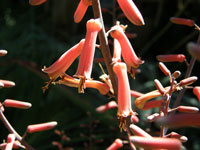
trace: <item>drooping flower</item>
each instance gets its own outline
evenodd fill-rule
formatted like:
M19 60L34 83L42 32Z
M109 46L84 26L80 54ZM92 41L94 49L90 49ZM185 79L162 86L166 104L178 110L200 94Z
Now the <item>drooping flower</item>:
M147 137L135 136L131 136L131 138L130 138L132 143L138 147L140 147L150 149L158 149L175 150L180 150L181 148L181 142L177 139L173 138L169 138L153 137L151 138Z
M92 4L91 0L80 0L80 1L74 15L74 20L77 24L78 23L81 21L85 14L87 10L88 6L92 5Z
M125 118L133 114L133 112L131 106L131 96L130 87L128 79L127 70L126 64L122 62L118 62L113 65L113 70L117 76L118 80L118 111L117 115L120 119L120 127L121 129L125 129L124 126L124 118Z
M41 70L46 73L47 73L50 79L50 81L44 88L44 90L48 88L48 87L51 82L56 80L59 76L63 75L73 62L80 54L82 50L85 40L86 39L82 39L79 43L74 46L63 54L62 55L60 58L49 67L48 68L44 67L45 68Z
M75 76L81 76L87 78L85 79L89 79L91 78L91 74L92 70L94 56L95 50L96 41L98 32L102 29L102 27L101 23L99 19L90 19L87 23L86 27L87 29L85 40L85 45L84 43L83 49L80 56L77 72L76 72Z
M114 39L113 46L113 56L112 61L115 62L121 62L121 48L120 44L117 39Z
M107 103L96 108L96 111L100 113L102 113L110 109L112 109L118 107L117 103L115 101L111 101Z
M121 26L119 25L115 25L115 26L111 28L110 33L110 34L113 38L118 40L120 44L122 52L122 56L127 66L127 68L129 72L131 71L131 67L138 68L140 64L142 64L145 62L143 61L139 58L137 56L135 53L134 49L132 47L130 42L126 36Z
M137 7L132 0L117 0L118 3L123 12L127 18L130 22L136 25L143 25L145 24L142 16L140 12Z
M47 1L48 0L29 0L29 4L35 6L40 5Z

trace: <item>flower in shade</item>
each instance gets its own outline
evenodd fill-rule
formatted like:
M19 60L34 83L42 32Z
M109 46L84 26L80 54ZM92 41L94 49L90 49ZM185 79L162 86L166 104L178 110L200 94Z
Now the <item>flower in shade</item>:
M60 75L63 75L73 62L80 54L84 44L85 40L83 38L80 42L67 51L55 62L49 67L48 68L44 67L45 68L41 70L46 73L47 73L50 79L50 81L44 88L44 90L46 90L51 82L56 80Z
M117 0L118 3L123 12L127 18L130 22L136 25L143 25L145 24L142 16L140 12L137 7L132 0Z
M195 24L194 20L184 18L172 17L170 19L171 22L176 24L185 25L191 27L193 27Z
M121 129L125 129L124 127L125 123L124 125L125 122L123 122L125 117L127 117L133 114L133 112L131 106L131 96L130 87L128 79L127 70L126 64L122 62L118 62L113 65L113 70L117 76L118 80L118 111L117 115L120 119L121 123L120 126Z
M92 5L92 4L91 0L80 0L79 4L75 12L74 16L74 20L77 24L78 23L81 21L85 14L87 10L88 6Z
M93 63L94 56L96 43L97 36L98 32L102 29L102 27L101 23L99 19L91 19L87 22L86 26L87 30L85 39L85 43L81 52L81 53L80 57L77 71L75 75L75 76L80 77L85 77L87 79L91 79L91 75Z
M29 4L35 6L40 5L47 1L48 0L29 0Z
M187 45L187 49L191 56L192 56L198 60L199 62L200 60L200 45L196 43L192 42L189 42Z
M110 33L110 34L113 38L118 40L120 44L122 52L122 56L127 66L128 71L131 72L131 67L138 68L140 64L142 64L145 62L143 61L139 58L137 56L133 48L132 47L130 42L126 36L123 29L120 25L115 25L115 26L111 28Z
M157 55L156 57L158 61L163 62L180 62L181 63L185 61L185 55L181 54L173 54L169 55Z

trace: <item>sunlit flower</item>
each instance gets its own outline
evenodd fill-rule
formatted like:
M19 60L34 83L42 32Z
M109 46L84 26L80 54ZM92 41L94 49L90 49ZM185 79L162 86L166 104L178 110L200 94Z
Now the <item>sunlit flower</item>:
M83 47L83 49L80 56L78 67L77 71L75 75L78 76L82 76L87 78L85 79L91 79L91 75L93 63L94 56L95 50L96 41L98 32L101 30L102 26L99 19L90 19L87 23L86 28L87 26L87 30L85 39L85 43Z
M120 44L117 39L114 39L113 46L113 56L112 61L115 62L121 62L121 48Z
M85 14L87 10L88 6L92 5L92 4L91 0L80 0L80 1L74 15L74 20L77 24L78 23L81 21Z
M145 24L142 16L140 12L137 7L132 0L117 0L118 3L123 12L129 21L136 25L143 25Z
M0 56L4 56L8 53L7 50L0 50Z
M145 62L140 59L140 57L139 59L135 53L134 49L132 47L130 42L126 36L122 28L122 27L119 26L121 25L115 25L115 26L111 28L110 33L110 34L113 38L118 40L120 44L122 52L122 56L127 66L127 68L129 72L131 71L131 67L138 68L140 64L144 63Z
M120 63L115 63L113 67L113 70L116 74L118 79L118 111L117 116L119 116L120 120L120 127L121 129L125 129L124 126L124 118L128 116L133 114L133 112L131 106L131 95L129 81L128 82L127 68L125 63L119 62Z
M5 147L5 150L12 150L13 148L13 147L15 140L15 135L13 134L8 134L7 139L7 143Z
M61 75L63 75L73 62L80 54L82 50L85 40L83 38L79 43L74 46L63 54L62 55L60 58L49 67L48 68L44 67L45 68L41 70L46 73L47 73L50 79L50 82L43 88L46 89L47 89L50 83L55 80Z
M135 135L137 136L148 137L146 138L151 138L152 136L142 129L136 125L135 124L131 124L130 127L131 132Z

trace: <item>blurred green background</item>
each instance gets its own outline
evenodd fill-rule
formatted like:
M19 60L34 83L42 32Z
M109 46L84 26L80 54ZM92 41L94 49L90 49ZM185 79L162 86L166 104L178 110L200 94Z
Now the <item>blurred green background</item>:
M92 8L89 8L83 20L78 24L74 23L73 18L74 13L79 1L69 0L49 0L45 3L39 6L30 6L27 0L0 0L0 49L4 49L8 50L8 54L0 59L0 78L13 81L17 84L15 87L8 89L1 89L1 103L7 98L31 102L33 106L28 110L21 110L10 108L6 108L5 115L16 130L22 135L26 129L26 125L52 121L57 121L58 125L56 128L64 133L69 139L64 140L52 130L39 133L35 133L26 137L27 142L38 150L55 150L59 149L51 144L54 140L62 143L64 148L68 149L72 148L76 150L80 150L84 149L91 150L102 150L109 146L115 138L119 137L124 139L126 134L120 133L116 116L116 109L110 110L102 114L98 114L95 110L95 108L108 102L108 97L100 95L96 90L90 89L86 89L84 94L78 94L76 89L58 85L50 87L44 95L41 89L48 80L47 76L40 71L45 66L49 66L66 51L85 37L85 24L87 20L93 17ZM135 80L130 77L130 81L131 89L137 90L144 93L155 89L153 82L154 79L159 79L165 86L169 84L167 79L158 68L158 63L155 56L159 54L173 54L184 53L189 61L190 57L185 48L188 41L197 41L198 33L193 28L177 25L170 23L169 18L175 16L194 19L197 24L200 24L200 15L199 10L200 4L200 0L136 0L134 1L140 10L144 18L146 25L141 27L130 24L128 20L120 15L122 10L117 9L116 14L117 19L123 24L128 25L127 32L137 34L136 38L130 39L136 52L145 62L140 68L142 73L137 75ZM187 128L176 130L176 131L188 137L189 141L183 144L187 149L192 149L196 150L200 149L200 130L196 128ZM138 111L140 115L140 126L145 129L150 127L154 132L159 131L158 127L151 123L146 122L145 116L159 110L155 109L154 110L142 112ZM182 105L200 106L196 97L192 94L192 90L188 90L183 98ZM180 70L182 73L181 80L183 78L186 68L186 64L170 63L165 64L171 71ZM106 11L103 15L106 28L110 28L113 24L113 16ZM112 12L113 6L113 0L101 0L102 7L107 9ZM94 63L92 77L96 80L102 73L97 63ZM6 139L8 132L6 128L0 122L0 142ZM76 71L78 60L76 60L66 73L73 75ZM199 63L196 63L193 70L192 75L199 76ZM98 49L95 54L96 58L101 57L101 53ZM122 149L129 149L127 144ZM199 81L194 85L200 85ZM175 93L173 99L177 98Z

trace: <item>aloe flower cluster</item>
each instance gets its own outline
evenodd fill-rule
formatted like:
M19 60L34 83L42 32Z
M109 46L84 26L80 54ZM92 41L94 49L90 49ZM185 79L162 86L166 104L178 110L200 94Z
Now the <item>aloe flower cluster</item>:
M191 70L194 62L188 62L184 54L175 54L159 55L155 58L159 61L158 66L164 75L169 78L169 86L164 87L158 79L155 79L154 82L156 89L146 93L141 93L132 89L129 84L129 74L134 78L138 68L145 62L137 55L133 47L125 30L127 26L123 25L118 22L109 29L107 33L103 30L105 29L100 11L96 5L100 1L90 0L80 0L80 1L74 14L74 22L77 23L81 22L87 12L88 7L93 7L95 19L89 19L86 23L86 31L85 38L81 40L78 44L68 50L56 61L50 67L44 67L43 72L47 73L50 79L49 83L43 89L47 89L50 83L57 84L62 84L71 87L77 88L79 93L84 93L84 88L93 88L99 91L100 94L109 96L112 100L96 108L96 112L103 113L111 109L117 108L117 116L119 119L119 127L121 132L124 131L127 133L127 137L125 141L120 138L115 139L113 143L106 150L115 150L123 147L124 143L128 143L132 149L142 148L145 149L169 149L180 150L183 142L187 141L188 138L175 132L166 133L168 128L194 126L199 126L199 110L197 107L189 106L179 106L182 97L176 99L173 109L170 107L173 93L183 91L182 89L193 88L193 92L200 100L200 86L192 87L193 83L197 81L198 77L187 74L183 79L179 79L181 75L181 72L177 70L172 73L164 63L179 63L186 64L189 73ZM100 41L100 45L97 44L97 39L98 35L100 40L103 36L106 42L110 36L113 40L113 52L111 58L104 57L101 61L106 63L106 58L110 64L105 66L108 71L114 72L115 77L111 78L111 74L107 75L102 67L103 73L100 77L101 81L95 80L92 77L92 72L96 47L100 48L104 52L102 49L109 45ZM116 0L119 6L126 17L134 25L141 26L145 24L142 15L136 5L132 0ZM152 136L152 135L136 125L140 120L136 111L139 109L143 111L152 109L154 108L159 108L159 112L147 116L147 121L157 123L160 127L160 136ZM193 59L198 60L200 52L199 43L191 42L186 46ZM199 29L193 20L173 17L169 20L174 23ZM76 73L72 75L66 74L67 70L74 61L80 55ZM114 81L118 84L117 88L112 86ZM190 118L189 122L184 121L185 117ZM112 79L114 78L118 79L115 81ZM177 112L181 114L176 115ZM99 12L100 16L97 15Z

